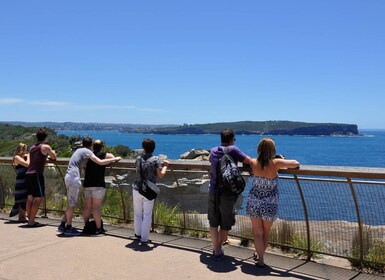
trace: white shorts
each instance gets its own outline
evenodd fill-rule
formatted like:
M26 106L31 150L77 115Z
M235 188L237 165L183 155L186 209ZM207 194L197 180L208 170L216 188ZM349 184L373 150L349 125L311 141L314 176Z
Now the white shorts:
M100 199L102 200L104 198L106 190L104 187L88 187L84 188L84 194L85 198L93 198Z
M76 207L78 203L79 192L81 187L81 180L78 174L71 173L67 173L65 176L65 183L67 190L68 205L71 207Z

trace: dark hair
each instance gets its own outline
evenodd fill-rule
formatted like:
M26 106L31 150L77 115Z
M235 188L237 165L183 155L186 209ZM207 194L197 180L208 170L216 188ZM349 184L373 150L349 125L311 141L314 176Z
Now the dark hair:
M84 137L82 141L82 143L83 147L90 148L92 145L92 138L87 136L88 137Z
M231 141L235 138L235 134L233 130L229 129L224 129L221 133L221 143L224 144L230 144Z
M39 128L36 134L37 140L40 142L45 140L47 136L47 133L44 128Z
M93 149L94 153L98 153L98 152L102 151L102 150L104 146L103 142L100 140L95 140L93 143Z
M145 153L148 154L152 154L155 149L155 141L149 138L145 138L142 143L142 147L143 147Z
M275 156L276 150L274 141L270 138L263 138L259 143L257 151L258 152L258 156L257 161L261 164L261 168L264 169Z

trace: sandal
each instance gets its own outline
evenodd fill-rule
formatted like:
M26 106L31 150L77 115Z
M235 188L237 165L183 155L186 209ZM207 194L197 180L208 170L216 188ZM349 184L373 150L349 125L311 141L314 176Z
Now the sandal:
M254 253L253 256L253 260L256 262L260 261L259 260L257 253Z
M261 268L265 268L266 266L267 265L263 262L257 261L256 264L257 267Z
M35 223L31 225L32 224L27 224L27 227L31 227L29 228L35 227L39 227L44 226L38 222L35 222Z

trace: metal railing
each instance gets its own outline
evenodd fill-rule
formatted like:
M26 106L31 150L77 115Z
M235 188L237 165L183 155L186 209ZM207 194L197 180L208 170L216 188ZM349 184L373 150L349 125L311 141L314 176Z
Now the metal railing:
M279 170L279 190L280 194L278 218L271 231L270 245L301 252L309 259L316 254L322 254L346 258L352 261L385 264L385 168L314 166L307 165L297 169ZM207 207L210 164L208 162L175 160L171 162L166 176L156 182L162 190L155 203L153 223L155 227L163 228L166 232L178 230L182 233L187 233L199 236L208 234ZM102 210L103 217L122 222L131 222L133 218L131 187L135 174L134 160L123 160L108 167L106 174L109 182ZM60 158L56 161L49 162L45 172L46 182L46 199L42 209L43 215L64 211L66 206L66 193L63 179L68 163L69 158ZM15 174L11 158L3 156L0 160L0 208L9 207L13 201ZM230 232L231 236L246 240L253 240L250 219L244 215L247 195L251 185L249 181L243 195L238 198L236 224ZM244 176L248 177L249 173L243 172ZM77 212L81 212L81 202Z

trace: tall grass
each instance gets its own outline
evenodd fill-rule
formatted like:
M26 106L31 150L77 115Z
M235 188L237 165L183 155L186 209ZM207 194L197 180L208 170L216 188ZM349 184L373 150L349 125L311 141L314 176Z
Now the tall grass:
M175 228L180 228L183 224L181 212L179 205L177 205L173 207L169 207L166 203L162 202L158 202L155 204L154 211L154 224L162 228L163 228L163 232L166 234L171 234L174 230L175 232Z
M352 240L352 258L348 258L352 266L353 267L360 270L368 270L381 273L385 273L385 240L374 239L373 236L372 230L370 226L364 226L362 234L363 250L362 262L361 260L360 251L360 237L359 232L356 232Z

